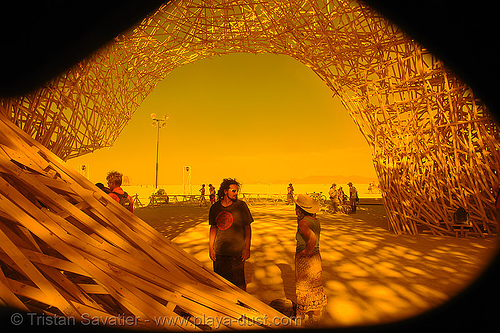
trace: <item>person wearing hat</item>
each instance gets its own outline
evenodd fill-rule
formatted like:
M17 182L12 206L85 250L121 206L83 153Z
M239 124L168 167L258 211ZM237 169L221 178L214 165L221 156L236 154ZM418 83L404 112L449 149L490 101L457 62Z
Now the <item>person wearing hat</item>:
M339 205L340 203L338 195L338 192L336 188L336 184L334 182L330 188L329 193L334 214L335 213L337 213L339 209Z
M321 226L316 214L319 210L319 202L307 195L299 194L294 197L296 215L298 224L296 236L295 270L296 284L297 310L296 316L307 320L306 316L309 316L310 321L317 321L321 318L323 309L327 302L326 295L323 290L321 256L320 257L319 245Z

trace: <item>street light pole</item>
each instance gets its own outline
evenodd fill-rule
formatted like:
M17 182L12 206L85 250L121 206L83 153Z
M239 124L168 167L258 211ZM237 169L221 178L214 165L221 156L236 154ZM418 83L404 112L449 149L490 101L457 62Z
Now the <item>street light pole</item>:
M157 132L156 153L156 164L155 185L155 190L158 189L158 183L159 163L159 141L160 127L166 127L166 121L167 121L169 117L167 116L166 115L159 119L157 118L155 113L151 113L151 117L153 120L152 126L157 128Z
M157 133L156 152L156 164L155 183L155 190L158 189L158 182L159 164L159 136L160 130L159 132L160 127L158 123L157 129Z

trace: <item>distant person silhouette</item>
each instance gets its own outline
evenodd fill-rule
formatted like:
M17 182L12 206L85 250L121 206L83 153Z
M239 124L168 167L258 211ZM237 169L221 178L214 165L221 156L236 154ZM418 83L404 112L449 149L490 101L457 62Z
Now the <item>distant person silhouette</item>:
M294 188L292 184L293 183L289 183L289 186L287 188L287 204L293 204L294 202Z
M353 186L352 182L350 182L348 183L349 189L349 196L350 202L351 212L354 213L356 212L356 208L359 201L358 195L356 187Z
M205 197L205 184L202 184L202 186L199 191L200 191L200 196L199 203L200 201L200 206L201 208L202 204L205 206L207 205Z
M213 205L215 202L216 195L215 191L215 187L211 184L209 184L209 196L211 205Z
M329 194L334 214L335 213L337 213L339 209L339 205L340 203L339 198L339 194L336 188L336 184L335 183L330 187Z

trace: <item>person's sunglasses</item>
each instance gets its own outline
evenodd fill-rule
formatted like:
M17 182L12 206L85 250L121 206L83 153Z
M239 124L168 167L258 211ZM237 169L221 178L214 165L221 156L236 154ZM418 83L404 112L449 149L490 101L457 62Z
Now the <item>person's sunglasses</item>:
M234 189L229 189L228 191L234 193L236 193L240 190Z

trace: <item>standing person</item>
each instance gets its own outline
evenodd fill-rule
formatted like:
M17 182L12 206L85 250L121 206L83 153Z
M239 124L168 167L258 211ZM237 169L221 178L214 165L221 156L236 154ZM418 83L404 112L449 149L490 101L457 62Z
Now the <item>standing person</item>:
M344 205L346 200L346 196L343 190L342 186L340 186L338 190L338 196L341 207L342 206Z
M211 205L213 205L215 202L215 187L211 184L209 184L209 196Z
M289 204L293 204L294 196L294 188L292 184L293 183L289 183L289 185L287 189L287 205Z
M210 257L213 261L214 272L220 275L234 284L243 290L246 290L246 286L244 270L244 263L250 256L251 234L251 225L253 218L248 207L244 201L238 200L238 193L240 189L240 183L234 179L226 178L221 184L217 194L218 200L210 207L209 214L210 233L209 236L209 253Z
M321 228L319 220L316 219L316 214L319 210L319 202L306 195L300 194L295 197L297 221L295 265L297 308L297 317L305 318L307 314L311 321L316 321L321 319L323 309L327 303L327 299L323 289L322 278L322 269L319 245Z
M116 201L126 208L131 212L133 212L133 198L129 195L121 188L123 175L117 171L110 171L107 175L106 179L107 181L108 187L110 191L108 194Z
M351 212L354 213L356 212L356 208L358 200L359 200L358 198L357 189L353 186L352 182L349 182L348 184L349 188Z
M200 191L200 208L202 205L202 203L205 207L207 204L205 198L205 184L202 184L202 186L199 191Z
M368 192L369 194L373 194L373 189L374 185L373 182L370 182L368 186Z
M340 203L338 195L340 195L339 194L336 188L336 184L334 182L331 187L329 191L329 195L330 197L333 210L334 213L337 213L339 209L339 207L338 209Z

